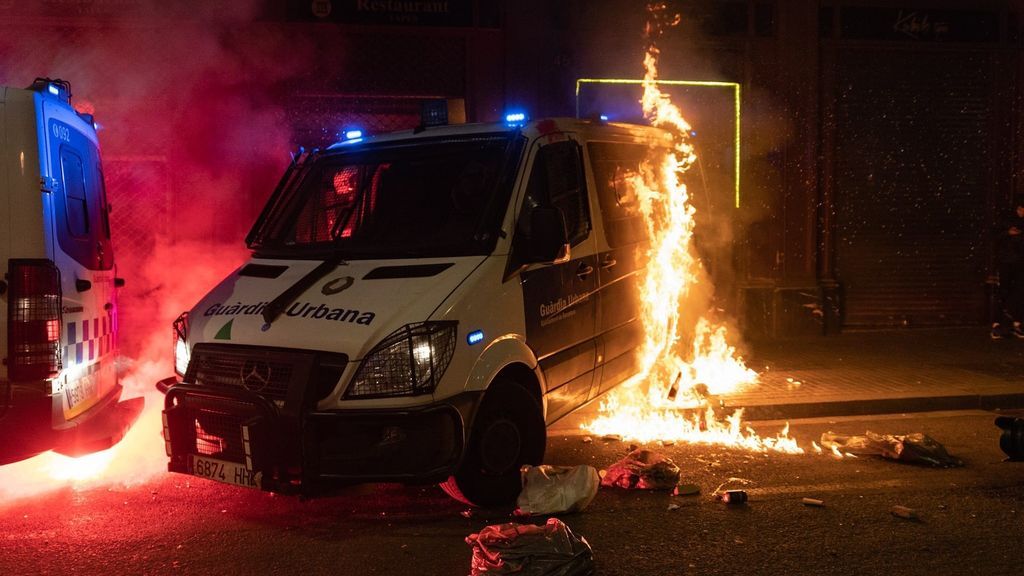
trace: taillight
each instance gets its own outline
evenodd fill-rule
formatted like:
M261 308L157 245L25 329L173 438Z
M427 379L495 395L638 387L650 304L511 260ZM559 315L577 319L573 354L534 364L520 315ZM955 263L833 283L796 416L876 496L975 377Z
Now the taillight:
M174 344L174 367L176 374L183 377L187 370L190 357L190 352L187 341L188 329L188 312L184 312L173 322Z
M62 319L60 273L52 261L41 259L11 259L9 263L8 336L9 346L7 363L10 381L20 381L46 379L57 375L61 368L61 341Z

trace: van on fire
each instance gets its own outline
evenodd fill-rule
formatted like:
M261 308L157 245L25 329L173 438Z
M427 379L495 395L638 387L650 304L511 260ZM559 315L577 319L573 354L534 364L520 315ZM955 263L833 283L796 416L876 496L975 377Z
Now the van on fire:
M520 491L520 466L542 463L548 425L635 374L643 331L639 319L638 284L647 245L645 224L628 181L651 154L666 153L672 142L668 134L647 126L558 118L516 123L421 127L416 130L350 140L295 158L246 239L253 256L174 323L176 375L156 384L166 394L163 424L170 470L268 491L314 494L341 482L437 482L453 497L478 506L510 503Z
M125 283L116 274L97 134L92 116L76 112L70 103L70 85L62 80L37 79L29 89L0 87L0 260L6 267L0 286L0 350L4 356L0 371L0 464L21 460L50 449L73 456L105 449L119 441L142 409L142 398L119 402L122 390L115 367L117 347L117 289Z

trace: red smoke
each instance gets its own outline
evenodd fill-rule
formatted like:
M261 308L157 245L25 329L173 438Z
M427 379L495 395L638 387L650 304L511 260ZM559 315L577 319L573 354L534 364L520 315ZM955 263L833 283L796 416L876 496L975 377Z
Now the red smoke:
M147 411L123 444L133 465L119 473L117 461L103 477L106 482L141 479L165 469L158 414L162 396L152 393L155 380L172 374L170 322L245 258L244 236L288 160L291 135L282 103L289 85L308 74L311 50L282 29L257 23L259 2L171 3L149 0L122 4L117 18L50 14L59 3L40 3L41 7L0 7L0 85L26 87L37 77L61 78L71 82L75 106L96 116L112 213L111 222L118 272L128 283L120 293L120 347L126 396L147 395ZM26 493L19 486L35 485L30 492L57 486L59 482L40 483L39 476L56 461L38 459L0 468L0 495Z

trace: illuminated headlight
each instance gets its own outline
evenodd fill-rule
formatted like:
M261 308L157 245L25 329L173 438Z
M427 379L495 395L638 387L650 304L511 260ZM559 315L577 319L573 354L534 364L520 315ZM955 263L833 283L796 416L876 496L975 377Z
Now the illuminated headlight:
M188 329L188 312L184 312L173 322L174 338L174 368L176 373L180 376L184 376L187 370L190 358L190 350L187 343Z
M456 343L457 321L427 322L406 325L386 337L365 356L345 394L347 398L383 397L428 394L434 390L452 359Z

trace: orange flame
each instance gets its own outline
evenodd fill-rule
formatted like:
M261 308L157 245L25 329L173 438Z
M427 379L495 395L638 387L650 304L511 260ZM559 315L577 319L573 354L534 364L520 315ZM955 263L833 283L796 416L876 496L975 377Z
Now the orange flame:
M776 437L760 438L752 429L741 426L742 409L720 419L708 402L708 395L735 392L756 384L759 375L747 367L727 340L727 329L700 316L707 304L693 288L708 280L693 244L694 212L682 176L697 159L688 137L691 128L667 94L659 91L657 65L659 52L653 41L664 25L676 25L679 16L665 18L664 5L652 5L647 34L651 41L644 59L645 72L641 102L645 117L654 125L673 134L674 152L649 160L628 183L638 198L650 242L646 271L641 288L641 313L646 335L641 352L641 369L636 376L612 392L601 404L598 418L582 427L593 434L612 434L642 442L660 440L734 446L749 450L800 453L804 452L788 434L788 424Z

